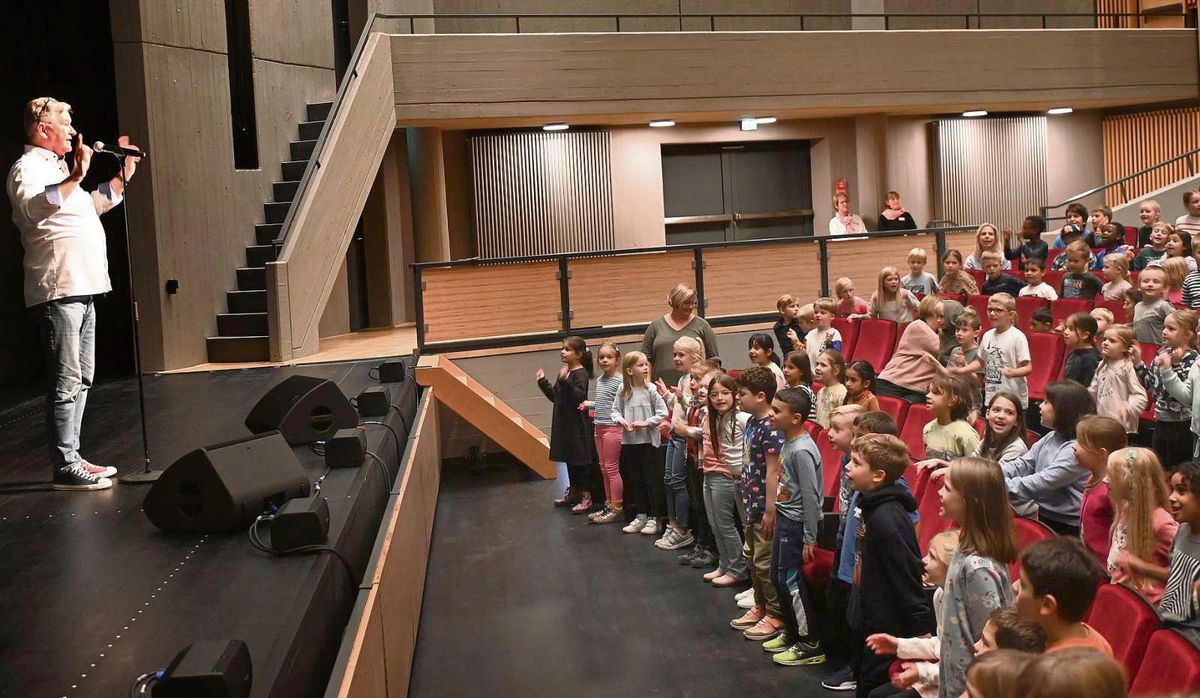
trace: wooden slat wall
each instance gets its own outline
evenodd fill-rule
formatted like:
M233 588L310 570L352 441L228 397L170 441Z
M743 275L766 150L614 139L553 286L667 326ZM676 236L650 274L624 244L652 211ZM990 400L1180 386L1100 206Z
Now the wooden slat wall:
M946 250L957 249L963 257L964 261L969 256L974 253L975 245L975 232L971 231L951 233L946 235ZM932 264L927 267L932 273Z
M682 282L695 284L694 254L687 252L648 253L607 257L577 259L569 261L570 281L570 306L574 313L571 323L573 327L595 327L645 323L668 312L667 295L676 284Z
M345 103L333 120L323 149L312 156L319 165L307 187L293 204L293 218L277 260L267 265L267 291L272 361L283 361L317 351L319 321L339 273L375 176L396 126L389 36L375 33L367 41L355 82L345 91Z
M706 317L776 312L776 299L787 293L796 295L808 302L820 294L819 244L814 240L808 244L775 245L762 247L713 249L704 250L704 289L707 302Z
M468 140L472 164L473 211L479 256L486 258L605 250L614 248L610 143L608 131L560 132L528 131L470 136Z
M866 299L876 290L880 270L886 266L895 267L901 276L908 274L907 259L908 252L915 247L922 247L927 251L928 259L926 270L936 275L936 261L937 257L936 240L935 236L900 236L881 239L831 240L828 246L829 258L829 282L831 289L839 277L848 277L854 281L858 295Z
M421 273L424 285L423 300L426 342L434 342L555 331L560 328L561 299L557 277L558 263L552 261L475 267L471 266L427 269ZM607 304L614 288L609 288L601 299Z
M1138 0L1096 0L1096 10L1098 14L1098 28L1137 28L1139 24L1137 17L1120 17L1111 15L1139 13Z
M1157 164L1200 146L1200 106L1111 116L1103 119L1105 182L1111 182ZM1133 179L1125 183L1126 198L1119 187L1111 187L1105 192L1107 205L1111 207L1120 205L1193 175L1186 161L1182 160Z
M938 219L951 220L958 224L987 221L1001 228L1016 228L1021 219L1047 202L1047 132L1046 117L1031 117L984 119L946 119L933 122L936 176L935 185L935 215Z

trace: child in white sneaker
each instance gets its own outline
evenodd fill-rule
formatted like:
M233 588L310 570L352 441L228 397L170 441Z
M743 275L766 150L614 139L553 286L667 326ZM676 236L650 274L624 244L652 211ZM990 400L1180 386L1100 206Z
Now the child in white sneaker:
M654 510L654 470L652 460L661 441L658 425L666 419L667 411L665 403L654 386L649 383L650 365L646 355L639 351L632 351L622 358L622 388L613 404L612 421L623 428L620 461L620 468L624 491L627 495L625 511L634 518L621 530L627 533L658 534L657 518L661 513Z

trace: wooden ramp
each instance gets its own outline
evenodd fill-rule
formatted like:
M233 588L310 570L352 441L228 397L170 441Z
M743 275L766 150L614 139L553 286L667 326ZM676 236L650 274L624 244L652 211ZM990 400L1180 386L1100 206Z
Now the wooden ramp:
M417 382L423 386L434 387L437 399L455 412L525 465L546 479L555 479L557 468L549 458L549 441L545 434L448 359L441 355L420 356L415 373Z

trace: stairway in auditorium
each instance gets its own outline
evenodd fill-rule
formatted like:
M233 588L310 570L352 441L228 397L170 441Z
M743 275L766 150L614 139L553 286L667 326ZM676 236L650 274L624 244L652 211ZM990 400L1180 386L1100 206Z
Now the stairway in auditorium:
M236 269L236 289L226 292L227 312L217 314L217 336L207 337L208 360L215 363L270 361L268 329L265 264L276 259L277 250L274 242L278 237L331 106L329 102L306 105L306 121L299 123L298 140L290 143L290 159L281 165L281 180L273 184L273 201L264 204L264 222L254 226L255 243L245 248L246 265Z

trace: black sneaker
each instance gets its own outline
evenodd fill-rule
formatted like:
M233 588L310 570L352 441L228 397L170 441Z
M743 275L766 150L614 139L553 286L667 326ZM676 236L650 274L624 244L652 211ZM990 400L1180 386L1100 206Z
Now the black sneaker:
M697 546L695 546L686 552L678 556L679 565L690 565L692 562L695 556L701 552L701 549Z
M83 466L81 462L73 465L61 468L55 471L52 483L52 490L72 491L101 490L111 488L113 483L109 478L91 474Z
M852 669L848 666L835 672L828 678L822 682L822 686L828 690L839 691L855 691L857 687L857 683L853 675Z
M691 564L692 567L697 569L713 567L718 561L716 554L711 551L705 549L693 557Z

